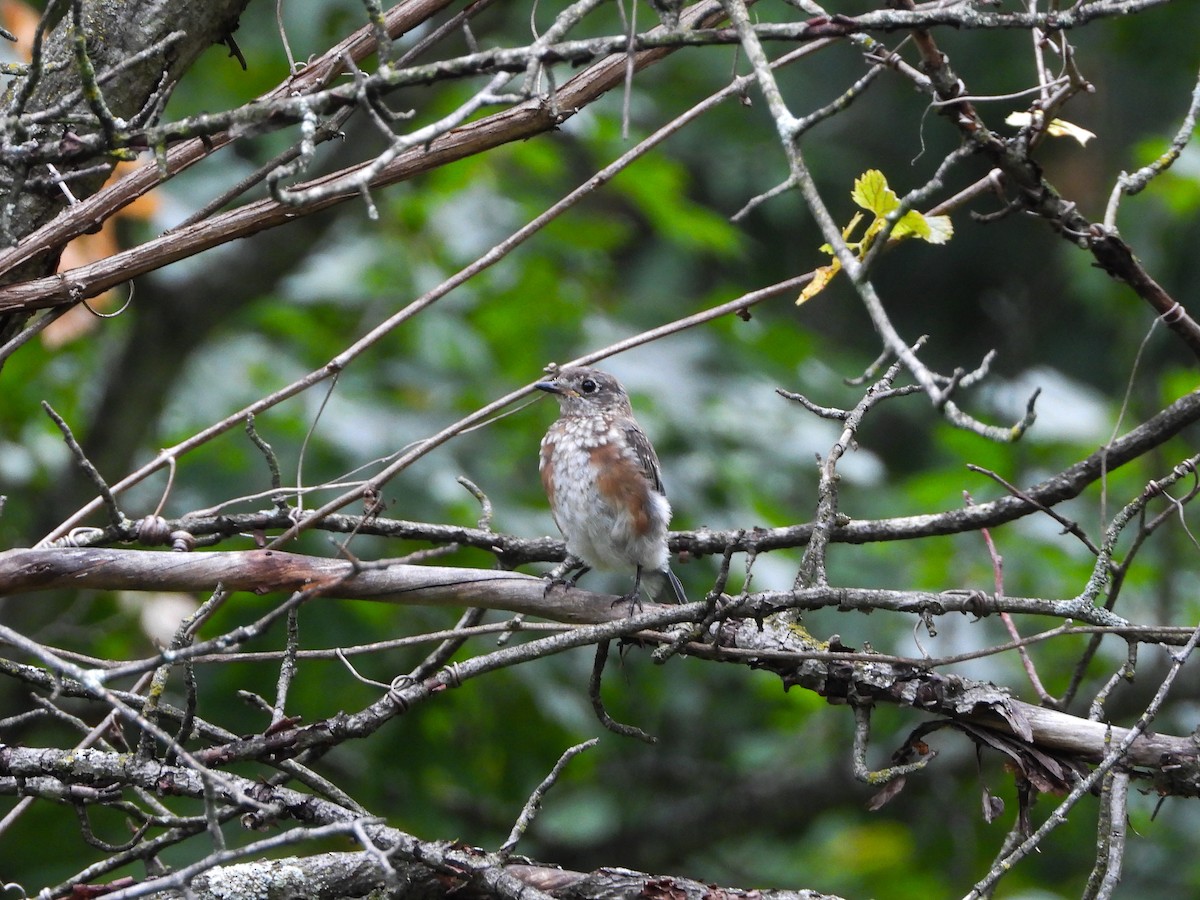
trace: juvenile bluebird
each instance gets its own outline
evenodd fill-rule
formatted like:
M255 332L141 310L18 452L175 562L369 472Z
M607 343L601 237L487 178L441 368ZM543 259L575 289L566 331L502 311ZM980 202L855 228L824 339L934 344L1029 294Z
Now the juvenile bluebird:
M635 570L634 587L624 599L636 603L640 587L645 586L651 597L657 597L669 583L678 602L687 602L681 584L668 566L667 528L672 512L663 488L657 454L635 419L627 394L615 377L590 367L568 367L535 386L556 396L561 412L541 442L540 472L555 522L565 538L568 552L584 564L571 583L591 569Z

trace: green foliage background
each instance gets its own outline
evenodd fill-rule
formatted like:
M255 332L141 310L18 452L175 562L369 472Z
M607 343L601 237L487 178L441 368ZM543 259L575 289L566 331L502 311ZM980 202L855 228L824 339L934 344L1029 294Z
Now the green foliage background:
M599 733L601 746L573 762L520 849L532 857L580 869L612 864L742 886L810 887L856 897L919 898L960 895L986 870L1017 810L1010 773L954 735L933 738L942 755L880 813L864 810L872 791L850 777L851 714L760 673L679 658L660 668L636 648L611 665L604 696L613 715L659 736L650 747L602 731L586 699L591 653L578 651L471 682L322 761L323 771L392 824L421 836L497 847L528 794L567 746ZM38 404L45 399L69 420L111 480L155 452L321 364L377 322L490 247L655 128L744 70L732 48L683 51L635 79L630 139L622 138L618 90L558 131L466 161L381 193L377 223L358 204L221 249L139 282L132 310L58 352L31 345L6 364L0 396L0 539L5 547L31 544L90 495ZM787 175L764 105L754 92L703 117L500 263L416 318L346 370L327 402L314 391L261 416L256 426L294 474L305 434L304 483L332 480L436 430L560 361L823 263L822 240L794 193L767 202L735 226L728 216ZM902 334L931 336L925 358L947 371L998 350L994 376L965 402L992 421L1015 421L1032 386L1046 386L1037 427L1016 447L995 446L943 425L921 397L888 404L870 416L843 471L842 509L856 519L936 511L998 496L995 484L964 469L971 462L1025 485L1093 451L1113 429L1136 353L1143 352L1123 422L1127 428L1196 384L1194 364L1139 303L1041 222L1016 215L984 225L959 212L950 246L904 245L886 257L875 279ZM878 355L879 343L850 289L841 282L799 309L786 298L611 359L658 448L679 528L773 526L809 520L815 503L815 455L827 452L835 431L774 395L779 386L828 405L852 405L860 390L843 384ZM1087 148L1056 141L1041 154L1050 180L1098 219L1115 176L1159 154L1186 107L1197 67L1200 6L1184 3L1071 35L1096 92L1070 106L1066 117L1100 134ZM474 523L479 506L454 480L467 475L491 497L497 530L534 537L554 529L536 478L536 444L554 412L543 402L450 443L387 486L388 516L433 522ZM866 97L807 136L803 148L839 221L849 221L853 178L878 167L901 193L926 178L957 138L904 82L884 76ZM1119 226L1155 276L1184 302L1200 289L1197 156L1190 148L1181 166L1124 206ZM879 546L833 548L834 583L939 590L991 586L991 566L981 540L974 536ZM95 594L6 599L0 613L43 640L94 654L133 659L151 650L138 618L148 599ZM1136 796L1124 886L1130 895L1191 895L1200 884L1191 837L1200 823L1193 803ZM245 73L215 47L183 84L169 108L174 117L235 104L272 87L286 72L269 5L252 6L236 37L251 66ZM1091 560L1046 521L1026 521L996 531L1009 595L1067 597L1082 588ZM233 432L184 460L165 511L170 516L268 488L266 465L242 432ZM43 885L72 872L90 857L69 810L37 808L0 841L0 879ZM1161 536L1133 574L1122 613L1141 622L1196 622L1196 552L1181 532ZM453 624L456 612L327 601L303 609L300 632L306 646L352 645ZM1043 849L1003 882L1001 897L1078 895L1094 854L1094 801L1087 801ZM1031 81L1027 34L967 32L937 35L972 94L1008 94ZM269 140L243 145L169 185L159 220L137 231L159 230L284 145ZM309 721L370 703L379 693L333 662L302 665L290 710ZM780 76L800 112L833 100L864 68L849 45L831 48ZM826 612L805 619L812 634L914 655L911 619ZM318 51L359 23L359 3L330 1L315 16L287 9L288 34L299 56ZM276 669L265 663L200 667L201 710L239 688L271 695ZM1003 641L999 622L955 619L918 638L933 655ZM1191 451L1183 440L1153 460L1112 474L1109 511ZM1145 650L1137 683L1117 689L1107 711L1126 724L1144 703L1164 660ZM1045 644L1033 654L1052 692L1064 690L1083 641ZM920 717L882 709L870 761L879 766ZM527 6L488 10L475 25L481 40L528 31ZM1014 657L959 667L1035 700ZM799 553L772 553L755 564L757 588L790 586ZM362 675L386 681L420 659L420 649L359 657ZM1195 728L1196 679L1187 677L1161 730L1186 734ZM452 108L467 87L444 91L432 108L417 89L389 97L391 107L419 106L419 122ZM212 629L252 618L277 599L238 596ZM221 725L248 734L267 724L250 706L221 708ZM717 567L709 558L678 567L690 594L706 590ZM1092 692L1122 661L1124 648L1107 644L1087 675ZM63 737L47 725L7 729L3 741L37 746ZM360 538L351 547L362 558L397 556L418 547ZM1067 510L1094 533L1101 500L1093 491ZM989 826L979 813L983 785L1006 800L1007 813ZM130 516L152 512L162 481L128 495ZM360 124L334 158L380 143ZM96 815L96 834L119 842L125 828L114 816ZM176 333L156 344L137 324L158 316ZM94 412L106 396L123 424L106 428ZM332 554L327 538L309 534L295 549ZM446 563L488 567L491 558L464 550ZM150 363L133 378L124 363L128 345ZM4 684L0 708L24 708L24 695ZM961 187L984 173L970 162L952 176ZM984 105L994 123L1020 101ZM265 270L243 291L237 272ZM282 646L278 632L255 650Z

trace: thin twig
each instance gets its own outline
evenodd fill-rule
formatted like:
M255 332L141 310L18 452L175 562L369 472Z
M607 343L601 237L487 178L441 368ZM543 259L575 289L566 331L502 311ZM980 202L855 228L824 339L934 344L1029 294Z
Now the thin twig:
M658 739L638 727L618 722L611 717L604 706L601 693L602 675L609 653L610 641L606 640L597 643L593 666L589 683L589 698L597 718L606 729L621 736L635 738L649 744L656 744Z
M1074 536L1094 555L1098 554L1099 550L1089 537L1075 521L1069 519L1050 507L1043 504L993 471L974 464L968 463L966 469L982 474L995 481L1013 496L1030 505L1053 519L1063 527L1064 532Z
M984 878L980 880L963 900L979 900L990 895L993 886L1022 859L1039 846L1050 831L1065 822L1070 811L1081 798L1089 794L1102 779L1119 763L1136 740L1144 733L1159 711L1182 666L1200 641L1200 627L1197 627L1180 652L1171 654L1171 665L1158 690L1142 714L1123 739L1109 751L1099 765L1086 777L1082 778L1042 825L1010 852L998 858Z
M48 402L43 400L42 407L62 433L64 440L79 466L96 487L108 512L111 525L119 532L124 531L128 525L128 521L117 502L113 491L82 449L65 420L52 408Z
M935 758L937 752L932 752L913 762L892 766L879 770L872 770L868 767L866 759L870 730L871 706L867 703L855 703L853 707L855 722L855 732L853 746L852 769L856 779L868 785L883 785L923 769Z
M1200 75L1193 89L1190 105L1179 128L1169 144L1167 151L1150 163L1131 174L1122 172L1112 190L1104 216L1104 223L1107 228L1115 229L1119 203L1122 195L1134 195L1145 189L1152 179L1168 169L1178 158L1184 149L1190 142L1195 131L1197 118L1200 113Z
M1027 648L1022 644L1018 649L1019 658L1035 692L1043 703L1051 708L1060 709L1062 705L1045 689ZM992 564L993 578L993 589L997 598L1004 596L1003 559L996 547L989 528L982 528L980 532ZM1006 612L1000 612L1000 618L1013 641L1020 642L1021 636L1011 615ZM968 493L964 492L965 505L971 506L975 503Z
M577 755L596 746L599 742L599 738L593 738L568 748L561 756L545 779L538 785L527 800L507 839L500 847L500 854L511 853L535 817L547 792L554 786L567 764Z
M297 654L299 647L299 634L298 609L292 608L288 613L287 619L285 652L279 670L276 691L276 698L272 708L271 725L276 726L285 719L286 702L290 687L297 673Z

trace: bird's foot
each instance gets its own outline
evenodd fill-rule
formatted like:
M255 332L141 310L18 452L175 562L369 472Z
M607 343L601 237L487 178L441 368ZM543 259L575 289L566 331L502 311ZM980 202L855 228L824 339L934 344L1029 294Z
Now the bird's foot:
M642 611L643 607L641 599L641 589L643 577L642 567L639 565L635 571L634 583L631 591L621 597L612 603L611 608L615 608L619 604L623 602L629 604L629 614L631 615Z
M569 589L576 587L578 580L585 574L590 571L590 567L583 564L571 565L573 558L569 558L567 562L555 568L542 576L548 581L544 590L544 596L548 595L553 588L558 587ZM566 576L572 569L579 569L567 578Z
M545 582L543 597L547 597L555 588L565 588L569 586L568 579L558 576L553 575L553 573L545 573L542 577Z
M615 608L620 604L625 603L629 605L629 614L632 615L643 611L643 606L640 588L635 586L634 590L620 597L612 603L610 608Z

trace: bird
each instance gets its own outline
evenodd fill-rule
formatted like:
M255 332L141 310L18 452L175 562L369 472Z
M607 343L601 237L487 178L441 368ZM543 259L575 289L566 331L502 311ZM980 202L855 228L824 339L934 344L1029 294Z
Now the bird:
M667 530L672 511L663 487L658 458L648 438L635 419L627 393L615 377L592 367L574 366L554 370L550 377L534 386L557 397L561 413L541 441L539 470L555 522L565 539L568 553L580 561L581 569L568 583L573 586L590 569L635 570L634 588L621 599L640 606L639 590L644 586L652 599L662 594L669 584L678 603L688 602L681 584L668 565Z

